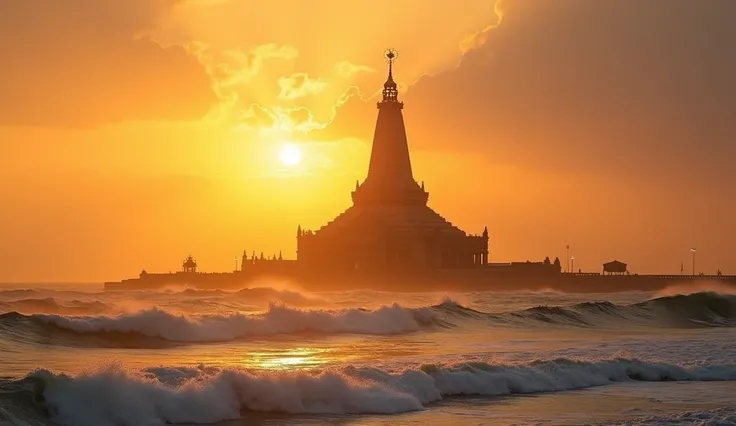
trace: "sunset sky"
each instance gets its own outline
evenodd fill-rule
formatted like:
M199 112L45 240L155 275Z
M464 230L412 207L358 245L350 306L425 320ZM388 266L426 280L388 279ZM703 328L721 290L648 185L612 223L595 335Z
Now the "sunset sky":
M691 271L690 247L698 247L697 271L736 273L736 2L729 0L500 0L384 0L362 1L322 0L0 0L0 39L4 40L0 70L0 282L101 281L135 276L143 267L150 271L176 270L190 252L205 271L231 270L243 249L294 258L297 226L317 228L350 205L350 191L366 174L377 110L375 103L387 71L382 52L390 46L400 51L396 69L416 179L425 182L432 208L466 231L479 234L487 224L490 234L490 262L537 260L564 255L568 243L577 269L600 271L602 262L619 259L640 273ZM284 145L298 146L302 161L291 167L279 159Z

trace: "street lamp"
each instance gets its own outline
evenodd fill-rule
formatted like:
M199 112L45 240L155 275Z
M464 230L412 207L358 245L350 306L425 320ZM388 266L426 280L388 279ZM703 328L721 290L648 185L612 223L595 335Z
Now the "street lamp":
M574 260L575 260L574 256L571 257L572 267L571 265L572 271L570 272L574 273Z
M237 256L234 258L235 262L235 270L237 273L238 269L238 258Z
M692 275L695 276L695 256L696 250L695 248L691 248L690 250L692 254Z
M566 269L569 274L570 271L570 256L569 252L570 248L570 245L566 245L567 254L566 257Z

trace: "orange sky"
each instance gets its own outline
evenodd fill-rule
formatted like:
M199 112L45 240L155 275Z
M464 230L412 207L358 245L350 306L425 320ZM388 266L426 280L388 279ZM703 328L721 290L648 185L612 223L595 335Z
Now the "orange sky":
M736 76L736 4L727 0L696 3L686 0L554 0L504 0L498 8L495 0L436 1L414 0L365 2L277 0L262 2L235 0L72 0L50 4L45 0L0 2L0 39L7 41L0 70L0 200L0 282L99 281L134 276L144 267L151 271L175 270L190 251L205 271L230 270L243 249L294 258L296 227L318 228L350 204L350 189L365 176L376 113L375 96L386 76L383 49L394 46L400 53L395 76L400 85L416 179L425 181L433 208L468 232L479 233L487 224L491 235L491 262L563 257L570 243L577 267L598 272L603 261L626 260L633 272L679 272L681 261L690 271L690 246L698 247L698 271L736 273L735 228ZM287 142L299 145L304 160L294 168L279 162L279 149Z

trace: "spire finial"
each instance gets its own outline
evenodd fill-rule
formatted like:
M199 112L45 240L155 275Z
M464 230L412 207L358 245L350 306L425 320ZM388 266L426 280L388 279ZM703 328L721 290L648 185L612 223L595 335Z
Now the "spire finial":
M384 57L389 64L389 70L388 77L384 85L383 96L383 102L397 102L397 97L398 93L397 89L397 85L393 79L392 71L393 69L393 64L398 57L398 53L395 49L392 48L385 50Z
M387 61L389 64L389 72L388 79L392 81L392 70L393 64L396 60L398 57L398 53L395 49L391 48L389 48L384 52L384 56Z

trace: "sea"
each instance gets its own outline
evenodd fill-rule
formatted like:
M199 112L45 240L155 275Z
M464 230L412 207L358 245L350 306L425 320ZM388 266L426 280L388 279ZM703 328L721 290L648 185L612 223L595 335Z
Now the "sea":
M555 291L410 293L362 291L311 293L285 282L261 282L236 291L172 287L154 291L104 292L101 285L7 285L0 287L0 425L130 426L185 425L556 425L736 425L736 291L707 283L669 287L657 292L567 293Z

